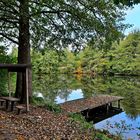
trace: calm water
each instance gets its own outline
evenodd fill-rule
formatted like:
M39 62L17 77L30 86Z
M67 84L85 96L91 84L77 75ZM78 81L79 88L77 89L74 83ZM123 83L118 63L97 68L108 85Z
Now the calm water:
M34 93L36 96L44 98L46 100L50 100L57 103L57 104L76 99L89 97L100 94L106 94L111 95L122 96L125 98L121 103L121 107L123 108L123 112L120 113L102 121L95 124L94 123L95 128L100 129L106 129L115 134L117 133L119 134L123 134L124 139L131 138L135 140L136 140L140 139L138 136L140 133L140 81L140 77L98 77L94 78L94 77L78 75L79 76L69 75L44 75L40 76L36 76L34 77L33 86ZM128 126L126 130L124 126Z

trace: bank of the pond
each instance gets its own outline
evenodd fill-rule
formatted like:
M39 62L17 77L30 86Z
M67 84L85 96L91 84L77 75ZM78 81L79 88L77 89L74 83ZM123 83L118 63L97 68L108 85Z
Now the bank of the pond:
M1 108L0 113L0 140L46 140L53 139L58 140L63 139L72 140L76 139L77 140L82 140L80 139L87 140L118 140L118 138L114 137L108 133L96 131L92 128L88 129L83 128L79 122L72 119L68 115L61 113L57 113L50 111L45 108L35 106L31 106L30 109L31 109L29 113L21 113L20 115L16 115L16 112L9 112L3 111Z

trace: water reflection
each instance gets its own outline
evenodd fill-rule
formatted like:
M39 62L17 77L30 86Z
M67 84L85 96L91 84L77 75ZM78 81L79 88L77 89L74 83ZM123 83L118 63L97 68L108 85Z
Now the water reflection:
M83 93L81 89L76 89L78 90L72 90L70 94L64 99L65 98L61 97L61 95L56 96L55 102L58 104L60 103L64 103L64 102L78 99L83 98Z
M124 112L105 120L100 122L100 126L97 122L97 128L105 128L105 124L106 120L110 120L112 124L115 121L120 121L120 119L124 119L127 123L130 122L132 123L134 128L138 127L138 125L140 121L140 77L95 77L95 78L88 76L82 76L79 78L73 75L62 75L58 74L60 75L48 75L38 76L34 77L33 86L34 93L35 92L42 93L44 99L48 99L54 102L60 103L76 99L89 97L100 94L106 94L111 95L122 96L125 98L124 99L121 103L121 107L123 108ZM137 133L131 133L135 135L130 135L134 137ZM126 134L129 136L129 133Z
M103 129L107 130L112 133L115 134L122 134L122 135L124 139L125 140L130 139L135 140L139 140L140 138L138 135L139 133L140 135L140 130L137 128L140 127L140 117L137 117L137 119L133 120L129 118L128 117L126 113L124 112L123 112L110 118L104 120L98 123L97 123L94 125L96 129ZM122 127L123 128L126 127L126 130L124 131L122 131ZM116 124L117 122L117 126ZM125 123L122 123L123 122Z
M140 112L140 77L136 78L137 77L100 77L92 78L89 76L84 76L79 79L81 80L76 79L76 76L72 75L62 75L58 74L60 75L47 75L39 76L34 77L33 85L33 89L35 93L42 93L43 97L50 100L54 102L60 103L76 99L90 97L94 95L103 94L121 96L125 97L124 100L121 105L130 119L135 119L139 116Z
M95 124L111 117L121 113L122 112L123 112L122 108L115 107L111 107L107 110L106 106L104 106L106 105L102 106L89 110L87 111L89 112L85 111L82 112L83 116L85 116L85 119L89 122L91 122L92 120L93 124Z

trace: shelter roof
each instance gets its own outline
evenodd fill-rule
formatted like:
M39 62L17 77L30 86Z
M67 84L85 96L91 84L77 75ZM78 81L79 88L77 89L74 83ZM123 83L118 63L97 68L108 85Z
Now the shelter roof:
M25 68L30 68L31 66L31 64L4 64L0 63L0 69L6 69L10 72L23 72L27 69Z

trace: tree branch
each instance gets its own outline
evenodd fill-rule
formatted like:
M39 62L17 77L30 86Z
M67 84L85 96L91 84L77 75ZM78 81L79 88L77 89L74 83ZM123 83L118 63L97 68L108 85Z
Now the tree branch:
M15 20L10 20L6 18L2 17L0 17L0 19L1 21L10 23L14 24L18 24L19 22Z
M14 8L17 8L19 7L17 3L10 0L11 1L7 0L8 1L4 0L1 0L0 3L1 3L6 6L13 9L16 13L17 12L19 11ZM13 6L14 4L14 7Z
M55 14L66 13L64 12L70 13L70 11L66 10L56 10L52 11L48 10L49 11L44 10L43 11L37 12L30 15L30 16L34 16L40 14Z
M1 32L0 31L0 35L5 38L14 43L18 45L19 44L18 41L16 41L5 34Z

